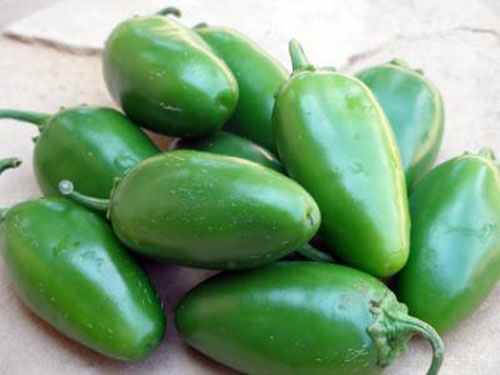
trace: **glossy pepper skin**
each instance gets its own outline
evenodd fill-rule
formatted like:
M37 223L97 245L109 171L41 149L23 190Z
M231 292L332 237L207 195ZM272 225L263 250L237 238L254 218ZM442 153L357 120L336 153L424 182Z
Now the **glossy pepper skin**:
M120 177L140 161L160 153L159 149L153 143L137 126L121 113L110 108L82 106L64 109L53 115L41 113L12 110L0 110L0 118L7 118L30 122L38 126L40 133L35 139L35 148L33 158L33 166L38 183L44 195L54 195L59 194L58 185L61 180L70 179L81 192L101 198L108 198L116 178Z
M103 59L103 68L105 80L109 91L114 99L132 120L144 127L167 135L183 137L208 135L220 129L233 113L238 99L238 84L228 67L194 31L163 15L153 15L132 18L121 23L113 30L105 45Z
M379 277L388 277L399 271L405 264L408 256L410 226L406 188L399 155L392 131L379 105L367 87L356 78L328 69L314 68L307 60L300 46L296 41L291 41L290 48L294 70L289 80L281 87L277 96L273 119L276 131L280 158L288 173L310 192L320 207L322 218L321 236L346 263Z
M226 131L235 133L253 141L270 151L276 153L276 140L272 123L272 112L274 104L274 95L277 89L287 80L289 73L280 63L256 44L244 35L232 29L202 25L194 28L196 32L209 44L218 56L224 60L236 78L239 88L239 100L235 112L224 127Z
M407 340L415 334L420 334L432 342L434 350L434 358L428 374L437 374L443 357L443 345L439 337L429 325L407 315L407 308L402 304L398 303L393 293L381 282L365 273L348 267L316 262L279 262L259 269L236 273L223 273L199 285L180 301L176 313L176 327L187 343L208 356L247 375L377 375L404 351Z
M283 167L277 157L262 147L249 140L228 132L220 131L206 138L182 139L176 144L176 148L185 149L191 149L246 159L283 173Z
M13 287L26 305L38 316L66 335L106 356L123 360L137 360L145 358L156 347L164 336L165 320L160 302L145 274L119 242L104 219L72 202L57 196L24 202L1 212L0 225L0 249Z
M428 322L440 332L445 332L455 327L475 310L491 291L500 276L500 176L499 167L491 151L484 149L477 155L467 153L439 165L426 174L415 188L410 197L412 226L410 258L405 268L401 271L396 287L399 298L407 304L412 314Z
M437 89L429 80L425 78L420 70L410 69L407 64L400 60L394 60L386 64L369 68L359 73L358 77L368 86L377 99L385 113L393 130L398 144L408 189L412 188L417 180L431 167L438 153L441 143L444 127L444 111L442 99Z
M118 182L109 201L89 198L75 192L67 181L61 184L61 190L76 200L91 207L106 209L118 238L128 247L142 254L181 265L217 269L239 269L256 267L269 263L290 253L313 237L320 225L320 213L315 201L300 185L279 173L249 161L210 153L190 150L175 150L151 158L139 164Z

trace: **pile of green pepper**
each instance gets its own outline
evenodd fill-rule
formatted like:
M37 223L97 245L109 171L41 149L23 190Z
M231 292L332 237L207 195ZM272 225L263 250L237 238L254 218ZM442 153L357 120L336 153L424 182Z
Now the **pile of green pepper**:
M485 148L478 154L465 153L431 169L440 147L444 125L443 102L435 86L419 71L398 60L369 68L355 76L311 64L297 40L289 42L292 74L251 40L235 30L201 24L191 29L172 17L181 13L169 7L158 14L138 17L121 22L108 37L103 53L103 73L109 92L123 111L83 106L63 109L55 115L8 109L0 109L0 118L23 120L38 125L33 161L36 178L45 197L0 210L0 249L14 289L31 310L69 337L107 356L123 360L142 360L156 348L165 335L166 322L162 302L133 254L184 266L224 270L190 291L178 304L175 319L178 332L188 344L217 361L248 375L376 375L404 352L408 339L418 334L431 343L434 354L427 375L437 374L444 358L443 343L439 335L457 326L485 299L497 281L500 269L500 170L492 152ZM169 151L161 152L138 126L179 139ZM0 172L19 165L17 158L0 161ZM319 238L333 257L309 244ZM394 276L392 292L384 281Z

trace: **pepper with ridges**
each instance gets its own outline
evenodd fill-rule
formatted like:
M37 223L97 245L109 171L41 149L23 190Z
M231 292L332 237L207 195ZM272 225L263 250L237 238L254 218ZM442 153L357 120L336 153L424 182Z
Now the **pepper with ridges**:
M438 153L441 143L444 126L444 110L441 97L437 89L429 80L425 78L420 70L410 69L406 63L400 60L394 60L389 63L365 69L357 75L370 89L379 102L390 123L395 135L398 144L408 189L411 189L420 178L432 165Z
M410 204L412 224L410 260L399 275L396 290L399 298L407 304L412 314L430 323L438 332L446 332L455 327L472 313L489 294L495 285L500 275L500 173L498 163L489 149L482 149L479 154L466 153L441 164L428 172L416 186L410 197Z
M103 55L103 69L105 81L109 91L114 99L131 119L143 127L168 135L183 137L208 135L220 129L233 113L238 100L238 84L230 70L197 33L168 16L173 11L167 10L161 14L135 17L125 21L116 26L106 42Z
M322 216L320 235L346 263L380 277L388 277L399 271L405 264L408 256L410 223L408 209L407 194L402 167L394 136L382 110L370 90L358 79L335 71L329 68L315 68L307 60L298 42L292 41L289 46L294 70L289 80L278 91L273 117L281 160L290 176L295 179L308 190L318 203Z
M192 150L173 150L141 162L117 183L109 201L85 196L73 190L68 180L60 184L61 191L73 199L89 207L107 211L118 238L130 248L144 255L181 265L217 269L240 269L261 266L283 257L307 242L315 235L320 223L320 212L313 198L296 182L273 170L243 159Z
M398 302L395 296L382 282L363 272L344 266L314 262L280 262L254 270L234 273L222 273L197 286L180 301L176 311L176 326L183 339L190 345L215 360L248 375L374 375L378 374L404 351L406 342L415 334L420 335L429 340L433 347L434 355L428 375L437 374L443 359L443 343L435 331L427 324L408 315L405 305Z
M24 202L0 211L0 251L13 286L23 302L38 316L69 337L109 357L124 360L137 360L145 358L156 348L164 335L165 320L160 301L146 275L119 242L104 219L68 200L56 197L51 197ZM9 162L0 162L0 171L20 164L14 158Z
M120 177L140 161L160 153L160 151L154 144L139 128L120 112L110 108L80 106L82 107L66 108L53 115L43 113L4 109L0 109L0 118L24 121L37 125L40 132L39 136L35 138L35 148L33 158L33 166L38 183L44 195L54 195L59 194L58 183L64 179L70 179L81 192L101 198L108 198L116 178Z

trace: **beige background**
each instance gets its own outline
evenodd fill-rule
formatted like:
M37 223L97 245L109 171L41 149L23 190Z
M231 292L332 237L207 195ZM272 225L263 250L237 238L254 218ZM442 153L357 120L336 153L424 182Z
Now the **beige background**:
M61 106L72 106L84 103L92 105L113 105L102 82L99 51L106 36L115 23L134 14L146 14L171 4L182 8L186 24L191 25L203 21L213 24L235 27L246 33L281 60L288 68L287 41L296 37L302 42L311 60L318 65L334 65L351 73L367 65L384 62L395 57L405 59L415 67L421 67L441 90L446 106L446 127L440 161L468 150L475 151L487 144L500 154L500 3L496 0L450 0L432 1L379 0L271 1L258 0L244 1L200 0L170 1L100 1L0 0L0 26L4 34L0 38L0 106L54 112ZM169 320L169 333L161 346L149 359L139 363L122 363L104 358L63 337L24 308L13 293L0 261L0 373L9 375L42 374L115 374L223 375L236 374L185 348L180 342ZM500 373L500 286L472 317L444 338L448 354L441 374L452 375L491 375ZM40 195L31 168L32 140L37 130L30 125L12 121L2 121L0 128L0 157L20 156L25 162L17 171L7 172L0 180L0 208ZM170 313L179 297L210 272L147 263L147 267ZM387 374L397 375L425 374L430 352L422 341L413 340L407 354L390 368Z

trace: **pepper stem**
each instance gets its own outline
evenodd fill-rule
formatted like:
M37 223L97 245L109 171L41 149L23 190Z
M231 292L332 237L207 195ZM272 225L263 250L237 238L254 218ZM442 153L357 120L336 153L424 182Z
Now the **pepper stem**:
M301 70L311 69L312 65L307 58L304 51L302 47L298 41L293 38L289 43L289 52L292 62L293 72Z
M433 356L431 365L426 375L436 375L442 365L444 353L444 345L438 333L428 324L418 319L408 315L408 308L403 304L398 302L395 295L389 290L384 297L379 301L372 301L372 306L371 311L375 320L368 328L368 332L374 341L378 349L379 354L378 362L380 366L384 367L388 365L406 350L406 342L413 336L417 334L423 337L431 343L433 351Z
M14 119L31 123L36 125L39 127L51 116L44 113L27 111L23 111L7 109L0 109L0 118L10 119Z
M201 22L197 24L192 28L196 29L208 27L208 24L205 22Z
M481 148L478 154L483 157L493 161L497 159L496 158L492 149L488 147L484 147L482 148Z
M174 7L167 7L161 10L156 13L158 15L166 16L169 15L173 15L178 18L180 18L182 15L181 11L178 8Z
M315 248L307 243L297 249L295 252L296 253L307 259L312 261L327 262L335 262L334 258L328 254Z
M390 64L404 68L409 69L410 69L409 65L406 61L399 59L394 59L389 62L389 64Z
M411 334L415 334L419 335L425 339L431 344L433 351L433 355L431 364L429 370L427 371L427 375L437 375L442 364L444 356L444 345L438 333L428 324L420 320L410 316L407 316L403 318L397 318L398 322L402 329L407 331Z
M6 159L0 160L0 174L4 172L5 170L18 167L22 162L20 159L16 158L10 158Z
M81 204L86 207L98 211L107 212L109 208L110 203L110 199L103 199L87 196L80 193L74 190L73 182L66 180L64 180L59 182L59 190L61 194L76 202Z
M1 160L0 161L0 174L2 174L5 170L13 168L16 168L22 163L20 159L16 158L9 158ZM1 208L0 211L0 223L4 219L9 209L7 208Z

